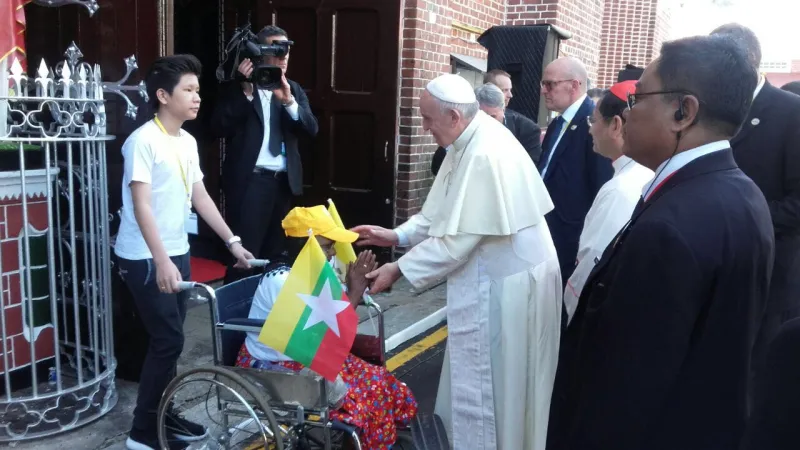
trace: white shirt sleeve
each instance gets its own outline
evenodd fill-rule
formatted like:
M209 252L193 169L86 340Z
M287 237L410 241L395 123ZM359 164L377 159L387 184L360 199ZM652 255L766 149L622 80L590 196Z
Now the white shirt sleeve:
M299 107L297 102L295 98L295 101L290 105L286 107L285 107L291 118L296 121L299 119Z
M585 220L584 226L580 239L576 268L567 283L564 293L564 303L570 320L575 312L581 292L591 272L605 249L614 237L629 220L633 207L624 195L620 192L608 191L597 197Z
M135 139L123 148L124 164L124 176L131 182L139 182L152 184L152 172L155 161L155 156L151 145L141 139Z
M413 216L407 221L393 230L398 234L398 245L401 247L415 246L427 238L428 238L428 231L432 221L420 213Z
M443 278L467 262L474 249L480 244L482 236L471 234L458 234L454 236L445 236L441 238L429 237L421 242L398 260L398 264L402 273L415 288L422 288Z
M193 144L191 155L191 161L190 165L191 169L191 173L188 178L191 180L190 184L202 182L204 176L201 169L200 165L198 147L196 142L193 138Z

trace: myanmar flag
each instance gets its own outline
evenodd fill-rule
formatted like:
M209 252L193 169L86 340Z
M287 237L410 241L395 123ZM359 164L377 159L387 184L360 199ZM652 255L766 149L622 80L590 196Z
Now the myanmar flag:
M351 305L333 269L327 261L325 255L316 238L311 236L295 261L287 278L259 335L259 341L300 363L331 381L335 380L352 346L357 331L358 317Z
M343 242L335 242L334 247L336 251L335 264L335 268L339 276L340 280L344 281L347 265L356 261L356 254L351 243ZM328 211L336 224L341 227L346 229L338 212L332 200L328 198Z

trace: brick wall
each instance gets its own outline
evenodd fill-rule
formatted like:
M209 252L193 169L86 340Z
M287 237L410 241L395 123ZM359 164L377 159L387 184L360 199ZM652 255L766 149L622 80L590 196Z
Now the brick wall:
M430 161L436 146L432 137L422 129L418 106L418 100L426 83L437 76L451 71L450 54L455 53L482 58L486 57L486 50L475 42L476 34L457 29L452 26L454 20L469 26L484 30L494 25L503 23L505 14L505 0L406 0L404 5L401 56L401 76L397 180L396 221L401 223L420 209L431 184Z
M426 83L439 74L450 72L450 53L456 53L486 59L486 50L475 41L479 32L498 24L515 25L552 24L572 33L573 38L561 44L560 54L577 57L586 64L593 85L606 86L615 79L617 73L626 63L645 64L659 51L660 44L668 33L668 10L660 5L667 0L405 0L403 6L399 123L396 212L396 222L401 223L419 210L431 185L430 160L436 146L431 136L422 129L418 108L418 100ZM472 31L452 26L455 21L477 29Z
M627 63L642 67L658 56L661 45L669 33L669 11L663 0L606 0L600 41L597 86L605 88L614 83L618 73Z

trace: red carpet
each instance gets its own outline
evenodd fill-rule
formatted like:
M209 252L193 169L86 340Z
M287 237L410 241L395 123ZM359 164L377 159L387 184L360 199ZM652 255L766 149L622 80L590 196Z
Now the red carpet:
M190 257L191 271L191 275L192 281L204 283L209 283L223 279L225 274L226 268L224 265L216 261L197 257Z

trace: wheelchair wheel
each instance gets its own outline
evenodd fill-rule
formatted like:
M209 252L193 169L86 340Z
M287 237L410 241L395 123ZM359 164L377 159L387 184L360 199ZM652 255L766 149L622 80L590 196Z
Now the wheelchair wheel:
M394 445L392 446L392 450L416 450L416 447L414 443L413 438L410 431L404 430L398 430L397 434L397 438Z
M170 448L170 443L181 441L189 445L188 449L219 450L268 449L283 450L286 430L280 427L268 403L265 393L259 391L247 380L232 370L222 367L195 368L178 376L167 386L161 400L157 416L159 441L162 448ZM198 432L196 425L187 424L186 420L206 427L205 436Z

